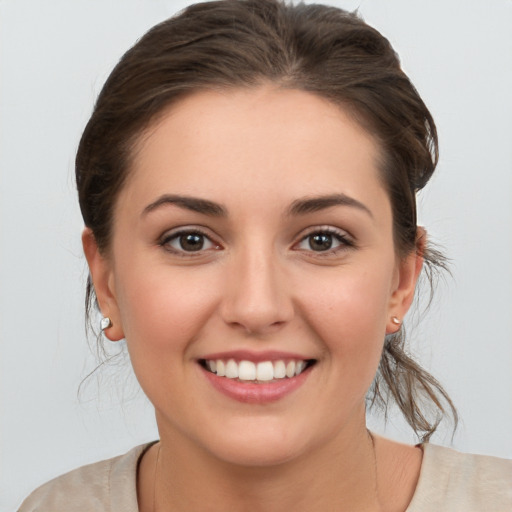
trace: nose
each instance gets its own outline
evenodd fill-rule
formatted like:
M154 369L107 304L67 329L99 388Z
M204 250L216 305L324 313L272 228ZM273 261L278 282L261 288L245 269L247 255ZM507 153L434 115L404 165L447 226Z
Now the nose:
M249 334L258 335L265 335L280 329L292 319L294 314L294 307L286 277L286 273L282 265L270 251L252 251L247 248L241 254L234 256L227 272L229 274L223 296L221 312L224 321L232 327L240 329Z

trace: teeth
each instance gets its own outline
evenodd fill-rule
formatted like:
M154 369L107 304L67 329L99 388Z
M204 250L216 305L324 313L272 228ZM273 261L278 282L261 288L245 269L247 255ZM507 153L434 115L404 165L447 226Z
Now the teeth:
M274 362L274 378L278 379L279 378L284 378L286 375L286 366L284 362L285 361L279 360Z
M306 365L305 361L299 361L296 363L295 374L295 375L299 375L304 369Z
M274 370L272 362L267 361L265 362L261 362L257 364L257 380L262 381L270 381L274 379Z
M223 377L245 381L253 381L268 382L276 379L291 378L301 374L306 367L307 363L303 360L290 360L286 362L282 360L260 362L256 364L250 361L244 360L237 362L233 359L226 361L219 359L217 360L209 360L205 361L207 367L211 372Z
M293 377L295 374L295 370L296 364L294 361L290 361L286 366L286 376L289 378Z
M221 360L217 360L216 363L216 372L218 376L225 376L225 365L223 361ZM211 370L212 372L214 371L212 370Z
M227 362L225 370L225 375L226 377L234 379L234 378L238 378L239 375L238 364L232 359Z
M238 368L238 375L240 380L256 380L256 366L253 362L247 361L240 361Z

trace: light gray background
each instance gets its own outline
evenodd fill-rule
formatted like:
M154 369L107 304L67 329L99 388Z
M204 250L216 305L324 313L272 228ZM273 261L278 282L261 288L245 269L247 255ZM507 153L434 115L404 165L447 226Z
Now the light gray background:
M100 87L121 54L146 30L190 2L155 0L61 0L0 0L0 301L1 377L0 511L14 510L24 496L37 485L73 467L121 453L157 436L151 409L124 364L96 374L85 386L81 403L77 398L78 384L96 365L83 332L83 301L86 270L80 244L81 221L74 192L73 159L78 140ZM437 120L441 144L441 159L437 176L420 198L420 220L452 259L453 279L441 286L433 310L413 334L413 347L421 360L444 384L459 408L462 422L453 444L461 450L512 457L512 322L512 0L373 0L328 2L349 9L359 8L365 19L384 33L396 47L404 65ZM414 440L399 419L392 418L386 433L409 442ZM435 440L445 445L451 441L445 428ZM383 432L380 420L372 418L370 423Z

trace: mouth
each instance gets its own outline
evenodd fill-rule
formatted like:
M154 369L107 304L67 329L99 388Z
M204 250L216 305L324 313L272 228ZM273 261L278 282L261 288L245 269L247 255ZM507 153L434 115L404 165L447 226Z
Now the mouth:
M316 359L284 359L270 360L255 362L248 360L220 359L201 359L198 361L204 370L214 375L242 383L267 384L283 381L297 377L316 364Z

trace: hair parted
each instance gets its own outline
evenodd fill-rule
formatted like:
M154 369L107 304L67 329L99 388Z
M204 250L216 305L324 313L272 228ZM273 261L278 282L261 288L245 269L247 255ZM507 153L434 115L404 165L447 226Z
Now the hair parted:
M130 170L131 159L137 142L155 119L173 104L188 95L203 90L255 87L269 82L279 87L311 92L340 106L377 139L381 149L381 178L390 198L393 215L393 228L397 255L404 256L415 250L423 251L429 277L437 267L444 267L444 258L417 241L416 192L425 186L435 169L438 158L437 131L431 115L416 90L400 67L399 59L388 40L354 13L323 5L288 4L279 0L219 0L192 5L177 15L153 27L123 56L106 81L82 136L76 156L76 179L81 211L86 225L92 230L100 251L107 253L110 245L114 205ZM437 381L406 354L401 331L386 338L378 372L368 397L369 403L386 406L390 397L395 400L410 425L421 439L427 440L435 430L447 407L457 425L457 413L449 397ZM86 296L87 316L95 300L94 291L89 277Z

